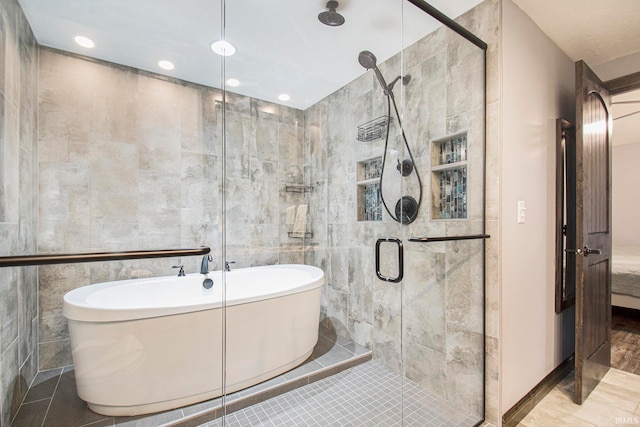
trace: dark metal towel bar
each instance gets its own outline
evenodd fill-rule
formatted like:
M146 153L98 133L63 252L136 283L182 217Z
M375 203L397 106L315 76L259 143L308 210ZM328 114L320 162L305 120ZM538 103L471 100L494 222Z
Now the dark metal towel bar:
M210 247L201 247L194 249L178 249L156 250L131 251L111 252L82 253L64 254L50 254L0 257L0 267L5 267L26 266L90 262L141 259L203 255L210 253Z
M414 237L409 239L410 242L420 242L424 243L446 241L468 240L481 239L486 239L491 237L487 234L479 234L477 235L454 236L438 237L422 237L418 238Z

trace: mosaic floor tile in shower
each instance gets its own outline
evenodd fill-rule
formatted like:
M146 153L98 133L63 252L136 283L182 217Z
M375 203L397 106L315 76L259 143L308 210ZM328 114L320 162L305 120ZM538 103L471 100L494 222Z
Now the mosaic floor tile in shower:
M221 398L169 411L136 417L110 417L97 414L88 409L85 403L77 396L74 372L72 368L67 368L40 372L37 376L10 427L92 427L111 426L152 427L177 425L194 426L221 417ZM226 401L229 408L240 410L278 395L337 373L371 359L370 351L321 327L318 342L310 358L296 368L270 380L227 396Z
M369 361L355 367L252 406L226 415L225 421L219 419L200 426L200 427L295 426L341 427L352 426L417 426L421 427L432 426L474 426L480 424L480 417L463 413L454 404L426 390L419 385L390 371L375 361ZM404 402L400 399L404 393Z

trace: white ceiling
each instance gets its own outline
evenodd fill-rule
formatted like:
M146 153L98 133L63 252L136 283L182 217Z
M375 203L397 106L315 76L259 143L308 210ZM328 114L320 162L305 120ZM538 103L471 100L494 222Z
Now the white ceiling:
M593 68L608 62L631 54L640 53L640 1L636 0L513 0L517 5L530 16L543 31L574 61L583 60ZM610 78L600 76L606 80Z
M347 20L342 27L327 27L317 20L318 13L326 10L326 0L233 0L225 2L225 22L223 35L221 0L84 0L19 0L40 44L213 87L221 87L222 76L237 78L242 85L228 90L253 97L304 109L363 74L365 70L357 63L357 54L362 50L371 50L381 63L440 25L410 3L399 0L341 0L338 10ZM513 0L573 61L584 59L604 81L640 70L640 0ZM640 142L640 115L618 118L640 109L640 104L620 104L613 107L615 144ZM450 17L457 17L482 0L430 0L431 4ZM209 50L210 42L224 37L238 48L237 54L227 58L223 68L221 58ZM92 38L97 46L90 50L75 45L73 37L80 34ZM159 69L157 64L162 58L175 62L176 68L169 72ZM614 102L621 100L640 100L639 93L614 98ZM291 100L283 103L276 98L282 93L290 94Z
M397 0L340 0L338 10L347 20L341 27L328 27L317 20L318 13L326 11L326 0L230 0L225 2L224 38L236 46L237 54L227 58L224 67L225 80L232 77L242 82L240 86L229 90L246 95L304 109L366 72L357 62L358 52L370 49L382 62L440 26L438 22L408 2ZM40 44L190 81L213 87L221 87L222 69L221 59L209 49L211 42L223 38L221 0L19 0ZM432 0L432 4L451 17L456 17L478 4L481 0ZM77 46L72 39L80 34L95 40L96 47L90 50ZM161 58L175 63L175 69L169 73L156 66ZM290 95L291 101L282 102L276 97L284 92Z
M640 0L513 0L517 5L534 20L539 27L574 61L584 60L598 75L604 81L640 71ZM628 115L640 110L640 91L613 96L612 115L614 119L613 144L620 145L640 142L640 114ZM639 101L631 104L616 104L616 102Z

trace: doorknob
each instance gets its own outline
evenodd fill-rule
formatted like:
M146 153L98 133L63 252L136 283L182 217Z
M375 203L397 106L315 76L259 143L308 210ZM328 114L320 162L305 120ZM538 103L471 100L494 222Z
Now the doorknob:
M580 248L574 249L565 249L565 252L571 253L575 253L577 255L584 255L585 257L591 254L597 255L601 255L602 251L599 249L591 249L585 245L584 250Z
M599 249L591 249L586 246L585 245L584 252L584 256L588 256L589 254L600 255L601 255L602 251Z

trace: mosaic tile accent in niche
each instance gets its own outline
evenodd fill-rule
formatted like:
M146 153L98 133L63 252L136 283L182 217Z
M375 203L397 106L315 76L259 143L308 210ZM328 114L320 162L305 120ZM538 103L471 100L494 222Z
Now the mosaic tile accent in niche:
M382 221L382 203L380 193L380 183L372 183L374 184L364 185L364 221Z
M467 167L444 170L436 172L439 176L439 180L440 186L439 190L440 194L439 205L439 219L463 219L467 218Z
M358 208L357 221L382 221L382 204L380 192L380 178L382 170L382 157L377 157L364 160L358 161L356 166L357 170L357 202Z
M442 165L460 162L467 160L467 140L466 133L437 143L439 146L439 164Z
M467 132L450 135L432 142L431 147L432 181L433 219L467 219Z
M377 158L369 160L363 162L364 171L364 175L363 179L366 180L370 179L379 178L381 174L382 166L382 158Z

